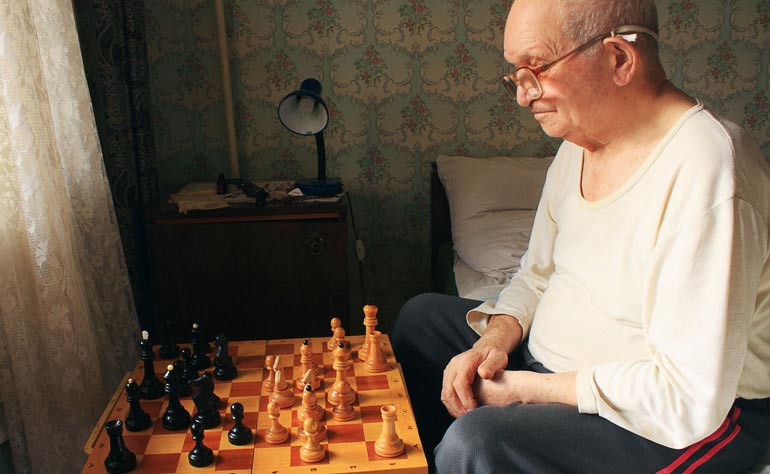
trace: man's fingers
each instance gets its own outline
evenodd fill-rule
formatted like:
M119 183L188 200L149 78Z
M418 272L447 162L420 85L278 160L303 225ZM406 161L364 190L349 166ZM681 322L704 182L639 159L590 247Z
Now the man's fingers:
M492 379L495 375L497 373L505 369L508 362L507 354L500 351L493 351L488 354L486 359L480 364L477 370L478 375L484 379Z
M456 379L454 386L454 391L456 394L463 413L471 410L477 407L476 401L472 391L469 381Z

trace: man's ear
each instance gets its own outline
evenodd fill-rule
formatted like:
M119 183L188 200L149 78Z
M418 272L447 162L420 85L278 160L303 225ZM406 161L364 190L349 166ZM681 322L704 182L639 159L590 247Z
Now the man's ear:
M637 73L637 67L639 66L640 56L639 52L635 46L624 39L619 37L608 37L603 42L610 54L610 64L613 69L613 77L617 86L624 86L630 83L633 78Z

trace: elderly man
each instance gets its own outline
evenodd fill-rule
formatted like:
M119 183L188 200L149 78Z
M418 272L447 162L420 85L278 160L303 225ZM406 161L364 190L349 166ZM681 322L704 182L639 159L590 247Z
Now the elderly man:
M667 80L657 54L657 15L654 0L516 0L510 10L504 37L505 58L514 66L502 81L521 106L527 107L548 135L564 139L546 179L529 246L518 273L494 304L439 295L421 295L404 304L393 332L394 348L403 365L427 451L438 442L434 460L439 472L514 473L740 473L754 465L766 449L770 428L770 239L770 179L760 151L743 130L711 113Z

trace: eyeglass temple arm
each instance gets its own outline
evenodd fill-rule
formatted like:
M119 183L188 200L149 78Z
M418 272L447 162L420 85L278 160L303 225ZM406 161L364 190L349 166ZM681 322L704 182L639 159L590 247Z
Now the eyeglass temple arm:
M610 33L610 37L621 36L630 33L643 33L648 35L652 37L655 41L659 41L658 35L652 30L648 28L640 26L634 25L626 25L613 29Z

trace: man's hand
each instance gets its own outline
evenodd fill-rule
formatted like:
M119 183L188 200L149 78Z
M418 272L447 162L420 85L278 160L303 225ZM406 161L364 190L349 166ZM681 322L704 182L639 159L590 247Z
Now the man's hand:
M518 320L508 315L492 315L484 333L471 349L456 356L450 361L444 371L441 399L452 416L457 417L478 406L473 394L472 386L477 375L484 379L490 379L507 366L508 354L521 342L522 330Z

